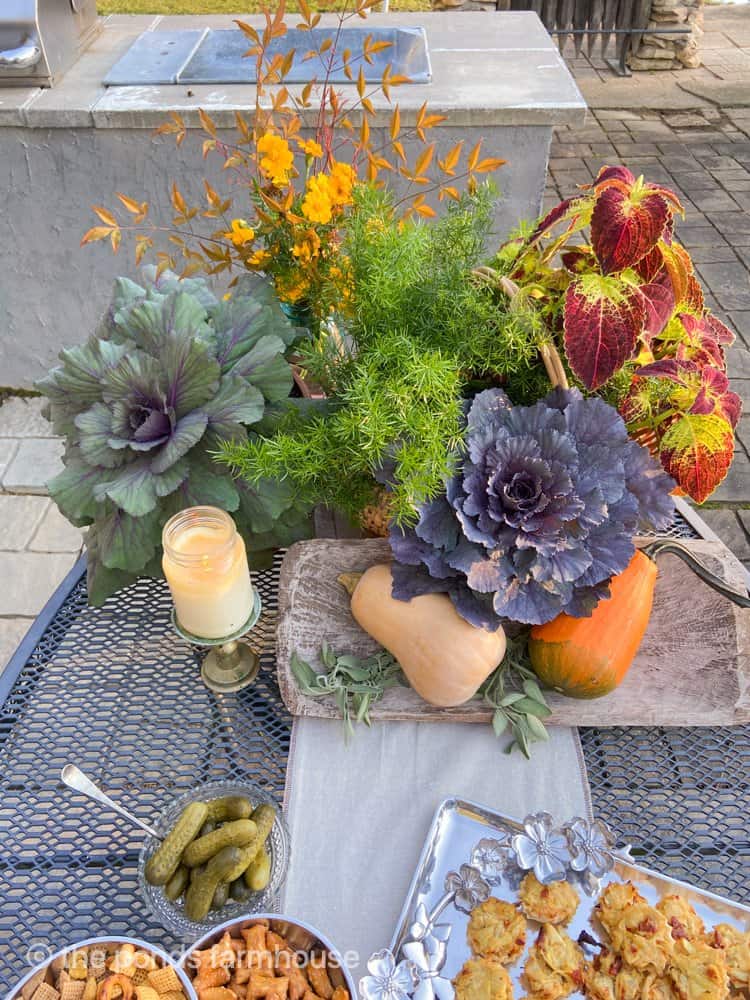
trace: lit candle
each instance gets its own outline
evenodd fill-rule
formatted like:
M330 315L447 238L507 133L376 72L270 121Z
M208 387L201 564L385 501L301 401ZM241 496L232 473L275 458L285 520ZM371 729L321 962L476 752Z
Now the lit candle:
M168 521L163 530L163 569L173 598L178 622L182 629L200 638L219 639L237 632L250 617L254 602L254 594L244 544L231 517L219 508L201 506L183 510Z

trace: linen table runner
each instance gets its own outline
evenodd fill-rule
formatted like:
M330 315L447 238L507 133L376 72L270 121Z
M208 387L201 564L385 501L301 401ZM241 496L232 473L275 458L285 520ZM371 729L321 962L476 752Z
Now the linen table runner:
M286 809L292 844L290 875L281 899L281 912L307 921L330 938L342 953L356 950L360 960L352 970L355 983L365 971L365 963L373 952L389 945L434 812L442 799L455 796L468 799L521 819L530 812L544 809L560 820L591 813L588 783L577 729L550 728L550 742L533 744L531 762L516 752L506 756L490 727L452 723L429 724L410 722L377 723L370 729L360 725L347 745L344 740L342 723L301 717L295 719L287 778Z

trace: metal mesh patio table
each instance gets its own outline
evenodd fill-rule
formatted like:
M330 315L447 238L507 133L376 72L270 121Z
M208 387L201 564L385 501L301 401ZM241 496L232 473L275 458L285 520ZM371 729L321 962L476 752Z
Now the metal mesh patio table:
M199 678L200 653L177 638L170 624L171 600L164 582L142 579L95 610L86 605L85 566L80 560L49 603L0 680L0 995L4 995L40 953L95 934L131 934L176 952L189 943L176 940L155 922L138 892L136 865L143 836L132 826L63 788L59 778L62 765L75 761L124 806L151 821L170 798L207 780L252 778L282 801L292 722L276 686L272 648L279 558L272 569L256 575L265 610L259 626L264 645L260 678L252 687L231 696L208 692ZM750 904L750 727L729 729L588 729L581 732L596 813L613 827L643 863Z

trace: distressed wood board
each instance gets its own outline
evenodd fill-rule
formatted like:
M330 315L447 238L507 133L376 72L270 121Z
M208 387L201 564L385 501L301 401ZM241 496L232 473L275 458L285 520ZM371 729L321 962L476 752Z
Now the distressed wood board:
M659 570L652 614L644 640L626 678L617 690L598 700L574 700L549 691L552 724L584 726L707 726L732 725L750 721L750 611L740 609L707 586L676 556L659 556ZM324 640L338 653L371 654L379 647L353 620L346 591L336 580L341 572L361 572L376 563L390 560L390 550L386 540L317 539L293 544L283 560L280 577L277 652L278 675L282 698L292 714L337 719L340 713L331 699L311 699L299 691L289 665L294 651L320 671L319 651ZM387 691L382 701L371 708L372 719L395 720L489 722L492 711L477 700L453 709L438 709L426 704L413 690L400 687ZM722 543L704 540L690 540L685 542L705 565L740 592L745 590L744 568Z

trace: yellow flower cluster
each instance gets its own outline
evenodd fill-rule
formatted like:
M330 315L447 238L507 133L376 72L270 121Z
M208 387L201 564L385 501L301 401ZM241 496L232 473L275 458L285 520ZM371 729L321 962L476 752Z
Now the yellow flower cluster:
M301 241L294 244L292 248L292 253L302 265L308 264L319 255L321 247L321 241L319 236L314 229L309 229L305 232L304 237Z
M244 219L234 219L231 224L231 231L225 232L224 236L233 243L234 247L241 248L255 239L255 231Z
M260 157L259 164L260 168L276 187L285 187L289 182L290 175L293 169L294 155L287 141L274 133L268 132L259 138L255 147Z
M305 197L302 202L301 211L307 220L324 224L330 223L335 211L351 203L356 174L350 164L334 161L329 173L319 173L312 176L307 181Z

